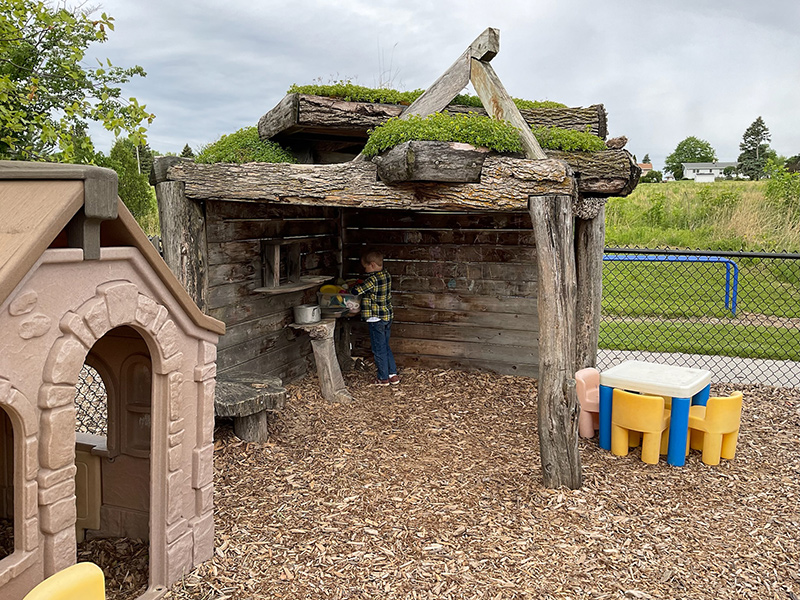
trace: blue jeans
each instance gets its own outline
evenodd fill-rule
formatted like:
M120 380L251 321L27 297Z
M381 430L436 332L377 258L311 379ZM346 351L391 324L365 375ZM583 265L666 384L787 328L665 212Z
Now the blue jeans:
M392 321L380 321L368 323L370 336L371 345L377 369L377 375L378 379L384 380L388 379L389 375L397 373L397 369L393 355L389 345L391 327Z

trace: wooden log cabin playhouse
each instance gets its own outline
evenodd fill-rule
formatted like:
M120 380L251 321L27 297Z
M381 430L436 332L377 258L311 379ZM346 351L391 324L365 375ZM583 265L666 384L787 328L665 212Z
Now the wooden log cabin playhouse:
M489 63L499 49L497 30L487 29L419 99L409 106L364 103L291 93L259 120L260 138L278 141L292 150L300 163L199 164L174 157L158 158L151 177L159 199L165 259L203 311L226 324L226 334L220 338L217 366L220 378L240 372L260 372L289 382L306 374L313 360L309 336L291 327L293 306L313 301L322 282L359 275L361 251L368 246L383 250L393 281L394 322L391 347L400 366L478 369L538 378L543 475L546 485L581 486L577 452L577 404L572 377L576 369L595 364L599 322L605 198L630 194L641 172L626 149L611 149L595 152L543 152L531 132L530 125L555 125L608 136L604 106L518 111ZM393 116L424 115L443 110L462 112L477 110L448 104L470 81L490 114L519 126L525 157L482 153L482 165L457 182L461 169L449 152L458 144L433 143L433 154L412 142L399 149L400 161L384 156L372 161L360 158L369 130ZM370 356L366 327L356 319L340 319L340 361L351 343L353 355Z

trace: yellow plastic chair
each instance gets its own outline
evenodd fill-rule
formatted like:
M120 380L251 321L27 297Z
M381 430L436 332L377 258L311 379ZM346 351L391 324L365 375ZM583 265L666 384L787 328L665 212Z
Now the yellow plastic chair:
M599 427L599 371L595 368L590 367L579 370L575 375L576 385L576 391L580 406L579 425L579 435L583 438L592 438Z
M60 571L49 577L35 587L22 600L105 600L105 584L103 571L95 563L81 562Z
M705 407L698 405L690 407L689 420L689 443L687 447L687 454L689 445L693 449L702 451L702 462L708 465L718 465L721 458L730 459L734 458L738 440L743 399L743 392L735 392L729 397L710 397Z
M669 411L664 409L665 399L660 396L651 396L633 393L618 389L614 389L612 399L611 450L614 455L627 456L630 443L637 441L638 435L630 435L641 433L642 437L642 448L641 457L643 461L649 464L657 464L661 453L666 453L670 415Z

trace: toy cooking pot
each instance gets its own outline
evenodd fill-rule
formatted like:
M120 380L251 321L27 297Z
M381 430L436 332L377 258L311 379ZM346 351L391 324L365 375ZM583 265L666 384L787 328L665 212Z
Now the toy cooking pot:
M293 307L295 323L300 324L312 324L321 321L321 312L319 304L303 304Z

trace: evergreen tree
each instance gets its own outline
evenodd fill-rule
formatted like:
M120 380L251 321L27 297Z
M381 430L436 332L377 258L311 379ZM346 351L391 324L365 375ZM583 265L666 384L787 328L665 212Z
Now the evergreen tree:
M643 163L645 163L646 164L651 162L649 155L650 154L645 154L644 158L643 159Z
M113 169L118 174L118 193L123 202L140 223L156 212L156 204L154 194L148 180L148 174L139 172L139 163L136 157L137 146L128 138L118 138L111 149L108 157L99 154L95 162L101 166Z
M196 156L195 155L188 143L184 146L184 147L180 155L181 157L188 158L193 158Z
M768 143L771 139L771 135L760 115L745 131L740 146L741 153L738 158L738 169L753 180L760 180L763 176L767 159L775 155L775 152L771 150Z

